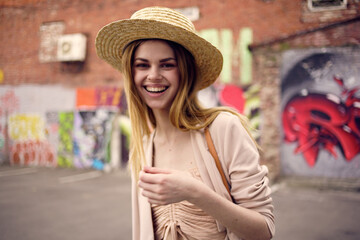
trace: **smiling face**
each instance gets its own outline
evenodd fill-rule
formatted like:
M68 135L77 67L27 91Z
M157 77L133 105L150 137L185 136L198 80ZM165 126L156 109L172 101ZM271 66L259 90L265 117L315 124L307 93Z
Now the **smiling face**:
M134 81L138 92L147 105L154 111L169 111L172 103L177 93L179 86L180 77L178 64L173 50L165 41L157 40L149 40L144 42L136 49L132 68Z

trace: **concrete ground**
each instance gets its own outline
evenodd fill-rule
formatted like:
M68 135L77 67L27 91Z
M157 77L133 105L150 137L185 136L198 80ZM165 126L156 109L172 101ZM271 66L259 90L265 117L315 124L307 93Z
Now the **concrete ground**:
M0 240L7 240L85 240L94 240L131 239L130 181L127 175L120 171L108 174L97 171L82 171L71 169L16 168L0 167Z
M87 240L94 240L131 239L131 224L130 179L126 172L120 170L108 173L91 170L28 168L18 168L6 166L0 166L0 240L7 240L64 240L68 239ZM277 232L274 240L295 240L300 239L325 240L351 240L360 239L360 194L357 189L325 187L306 184L294 184L293 180L285 179L273 186L273 201L274 199Z

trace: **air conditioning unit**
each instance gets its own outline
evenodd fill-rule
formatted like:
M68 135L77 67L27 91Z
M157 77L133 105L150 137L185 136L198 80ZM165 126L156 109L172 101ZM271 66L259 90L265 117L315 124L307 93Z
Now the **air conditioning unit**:
M60 36L57 43L57 60L65 62L70 61L85 61L86 53L86 37L84 34L78 33L76 34L69 34Z

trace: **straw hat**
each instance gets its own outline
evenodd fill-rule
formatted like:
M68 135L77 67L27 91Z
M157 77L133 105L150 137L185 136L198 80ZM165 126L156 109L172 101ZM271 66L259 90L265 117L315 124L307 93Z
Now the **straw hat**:
M216 80L220 73L222 68L223 59L219 50L210 43L196 34L195 27L189 19L180 13L171 9L162 7L148 7L135 12L130 19L121 20L113 22L103 27L99 32L96 38L96 50L99 57L107 62L117 69L121 71L121 64L123 51L126 46L134 40L145 39L161 39L173 41L183 46L194 56L198 69L198 74L199 88L202 89L210 85Z

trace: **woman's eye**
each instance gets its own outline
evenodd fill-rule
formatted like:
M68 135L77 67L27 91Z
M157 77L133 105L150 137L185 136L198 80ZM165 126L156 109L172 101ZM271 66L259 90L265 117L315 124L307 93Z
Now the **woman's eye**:
M162 67L165 68L172 68L176 66L175 64L169 63L165 63L167 64L162 64Z
M142 63L139 63L135 64L135 67L138 68L144 68L148 67L148 64Z

